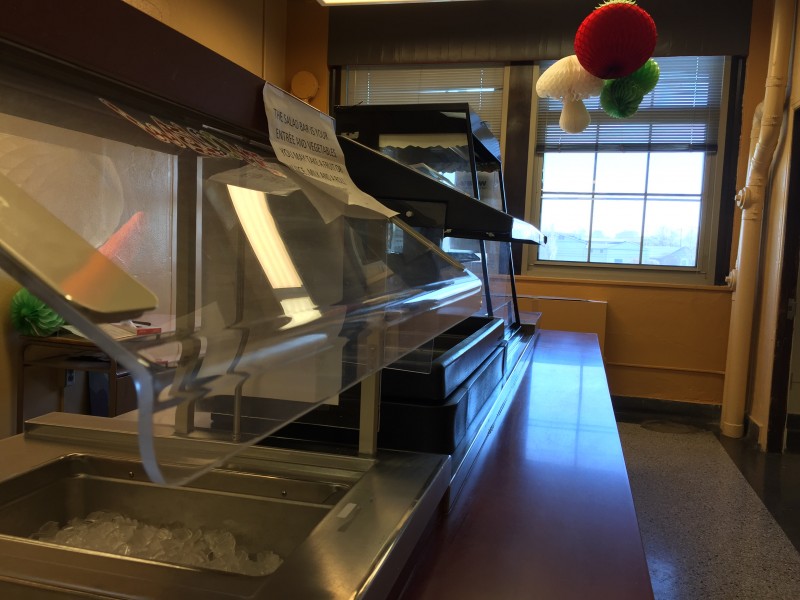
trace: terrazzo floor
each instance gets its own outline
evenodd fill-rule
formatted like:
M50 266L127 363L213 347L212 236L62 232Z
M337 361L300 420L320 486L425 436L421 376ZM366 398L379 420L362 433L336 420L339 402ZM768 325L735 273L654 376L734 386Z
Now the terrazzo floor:
M713 432L687 425L658 421L646 421L639 423L618 423L619 431L656 600L800 600L800 554ZM800 515L800 505L794 511Z

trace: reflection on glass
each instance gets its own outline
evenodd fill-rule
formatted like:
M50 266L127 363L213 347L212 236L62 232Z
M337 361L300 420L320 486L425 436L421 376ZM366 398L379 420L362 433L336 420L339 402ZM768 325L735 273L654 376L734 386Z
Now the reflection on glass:
M228 184L227 188L240 222L262 269L274 290L296 289L298 293L297 297L280 299L284 313L292 320L281 328L291 327L314 320L320 316L308 295L304 293L302 282L286 247L280 236L274 219L268 209L265 193Z
M419 133L411 134L383 133L378 136L378 147L380 152L445 184L469 194L473 194L473 186L467 136L462 133Z
M227 188L239 220L262 268L273 288L280 289L302 287L302 283L294 266L284 243L280 237L275 221L268 209L265 193L228 184Z

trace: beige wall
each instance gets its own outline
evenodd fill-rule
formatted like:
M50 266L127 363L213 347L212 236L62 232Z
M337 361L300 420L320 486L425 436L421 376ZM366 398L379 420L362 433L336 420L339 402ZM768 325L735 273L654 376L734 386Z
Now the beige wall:
M316 108L324 112L328 112L328 98L329 78L327 60L328 26L328 9L323 7L315 0L290 0L288 7L286 54L286 82L285 89L289 90L290 79L299 71L307 71L313 74L319 83L319 93L308 102Z
M328 69L326 60L327 50L328 10L314 0L212 0L124 0L266 80L290 92L291 78L299 71L307 71L313 74L319 83L319 92L309 103L325 113L328 109Z
M285 78L286 14L287 0L124 0L130 4L241 66L262 78L282 86Z
M605 301L607 305L605 331L604 356L611 393L616 395L712 404L721 403L730 310L730 293L726 288L709 286L679 286L559 280L520 276L517 281L517 294L567 297Z

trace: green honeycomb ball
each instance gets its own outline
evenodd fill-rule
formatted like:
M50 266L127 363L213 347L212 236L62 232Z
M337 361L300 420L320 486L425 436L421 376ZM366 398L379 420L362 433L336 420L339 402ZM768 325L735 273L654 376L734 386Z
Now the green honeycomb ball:
M12 324L16 330L24 335L45 337L52 334L65 325L65 320L43 302L29 292L26 288L22 288L12 297L10 310Z
M609 115L614 118L627 118L633 115L637 111L639 106L643 99L644 94L639 86L635 82L631 81L627 78L611 80L606 80L600 96L600 103L603 110Z
M651 92L655 88L660 76L660 66L651 58L640 68L626 78L629 79L639 86L644 94Z

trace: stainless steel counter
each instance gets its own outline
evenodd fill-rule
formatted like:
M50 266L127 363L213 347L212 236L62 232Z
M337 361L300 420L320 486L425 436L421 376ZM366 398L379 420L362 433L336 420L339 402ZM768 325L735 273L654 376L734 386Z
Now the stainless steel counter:
M0 596L19 598L81 597L146 598L271 598L292 599L384 598L447 489L450 472L448 456L383 451L373 459L256 447L245 450L231 462L182 488L159 486L147 482L138 460L134 423L86 416L53 413L27 423L28 432L0 442L3 460L0 470ZM66 548L26 539L38 525L52 519L64 520L72 514L99 507L135 511L135 517L170 522L177 520L203 521L208 527L239 522L237 533L253 543L270 538L285 560L275 573L265 576L247 576ZM207 441L164 439L162 443L203 444Z

